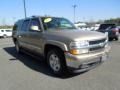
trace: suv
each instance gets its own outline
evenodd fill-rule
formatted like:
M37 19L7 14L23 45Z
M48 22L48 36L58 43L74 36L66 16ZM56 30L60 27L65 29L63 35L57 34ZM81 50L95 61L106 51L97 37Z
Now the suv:
M85 31L77 30L75 26L68 20L64 18L56 17L47 17L35 16L33 17L21 20L15 23L13 30L13 40L15 44L16 49L18 53L24 50L26 52L33 55L38 56L43 56L44 58L43 60L47 61L48 64L51 70L55 74L60 75L68 71L72 71L72 72L76 73L84 71L89 70L94 67L98 65L102 62L107 59L107 56L110 48L108 45L108 39L106 35L102 33L98 32L90 31Z
M101 24L98 30L99 32L108 33L109 40L114 40L112 39L118 40L119 35L119 31L116 25L114 24Z
M12 29L0 29L0 38L2 38L11 37L12 35Z

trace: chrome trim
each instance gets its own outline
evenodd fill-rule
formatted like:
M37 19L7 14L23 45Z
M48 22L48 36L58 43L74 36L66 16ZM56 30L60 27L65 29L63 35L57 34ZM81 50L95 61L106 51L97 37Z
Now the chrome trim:
M79 49L84 49L84 48L88 49L98 47L103 47L109 42L105 41L107 40L107 38L102 38L104 39L95 40L93 41L97 41L105 39L106 40L103 42L101 42L97 44L90 45L90 42L92 41L87 41L89 42L89 46L82 47Z
M67 52L65 53L66 63L68 67L76 68L80 68L78 67L83 63L87 62L91 62L95 59L99 59L105 55L109 55L110 46L109 48L109 46L107 47L101 51L99 52L90 53L86 54L77 55L73 55ZM106 57L106 59L107 59L107 58Z

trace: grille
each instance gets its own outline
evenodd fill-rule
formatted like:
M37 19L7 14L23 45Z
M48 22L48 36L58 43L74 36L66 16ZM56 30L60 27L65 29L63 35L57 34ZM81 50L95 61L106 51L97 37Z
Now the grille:
M104 39L92 41L89 42L89 45L93 46L92 45L94 46L90 48L89 49L90 53L92 51L101 50L105 47L105 43L106 39L105 37ZM103 46L101 46L98 44L103 43ZM95 46L93 45L97 45L98 46Z
M103 43L105 42L106 38L103 39L94 41L90 41L89 44L90 45L98 44Z

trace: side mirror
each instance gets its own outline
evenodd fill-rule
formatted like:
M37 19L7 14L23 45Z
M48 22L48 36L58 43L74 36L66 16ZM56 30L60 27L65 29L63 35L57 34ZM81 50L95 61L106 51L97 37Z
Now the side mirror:
M32 26L31 25L30 30L36 31L40 31L38 26Z

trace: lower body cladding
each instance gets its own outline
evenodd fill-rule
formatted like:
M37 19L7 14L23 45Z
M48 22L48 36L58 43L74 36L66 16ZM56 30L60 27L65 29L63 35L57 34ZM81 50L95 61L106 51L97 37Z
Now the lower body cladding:
M110 47L106 47L103 51L97 52L86 54L77 55L73 55L69 53L65 53L66 62L68 69L74 73L77 73L87 71L93 68L94 68L99 65L103 62L108 59L109 51L110 51Z

